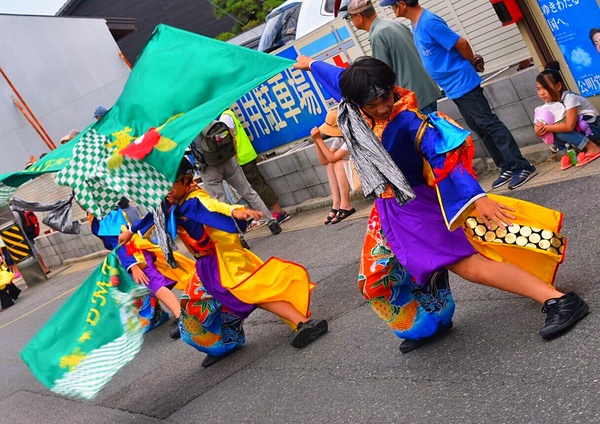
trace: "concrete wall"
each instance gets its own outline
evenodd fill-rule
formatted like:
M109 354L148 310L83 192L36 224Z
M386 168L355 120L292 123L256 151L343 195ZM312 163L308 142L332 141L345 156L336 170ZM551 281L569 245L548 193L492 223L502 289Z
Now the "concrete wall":
M78 235L65 234L57 232L53 232L47 235L42 235L35 240L35 244L48 267L53 268L62 265L65 259L78 258L100 251L105 250L101 241L91 233L90 226L87 222L81 225L81 233Z
M131 71L119 55L119 50L103 19L5 15L0 14L1 67L57 146L60 139L73 129L84 130L93 120L93 112L99 104L109 108L119 96ZM5 79L0 78L0 169L2 173L22 170L31 155L38 157L50 150L10 98L16 96Z
M483 85L485 94L494 111L500 119L509 129L520 147L539 144L540 140L535 135L533 131L533 114L535 108L543 103L537 95L535 78L540 73L534 66L523 70L519 71L510 76L497 79L492 82ZM450 100L446 98L438 102L438 109L456 120L462 127L469 128L461 116L455 104ZM489 157L478 135L471 133L476 146L475 158Z
M287 154L273 158L258 164L260 171L270 185L280 198L279 203L283 206L297 205L310 199L327 196L331 194L328 183L326 168L320 164L313 144Z

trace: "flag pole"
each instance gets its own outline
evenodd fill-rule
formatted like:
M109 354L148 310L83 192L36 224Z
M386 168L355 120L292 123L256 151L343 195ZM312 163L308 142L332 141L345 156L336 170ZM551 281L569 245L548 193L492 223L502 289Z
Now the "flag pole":
M29 122L34 129L40 136L49 149L52 150L56 148L57 147L52 144L51 143L50 145L51 141L47 140L44 135L32 120L32 119L25 111L21 105L18 101L18 100L11 96L11 97L13 101L16 106L21 112Z
M0 72L12 90L16 95L27 111L36 124L39 129L38 133L42 132L44 134L45 142L52 151L57 147L51 138L30 108L6 74L0 66ZM20 108L23 113L25 112ZM27 120L31 123L30 119Z

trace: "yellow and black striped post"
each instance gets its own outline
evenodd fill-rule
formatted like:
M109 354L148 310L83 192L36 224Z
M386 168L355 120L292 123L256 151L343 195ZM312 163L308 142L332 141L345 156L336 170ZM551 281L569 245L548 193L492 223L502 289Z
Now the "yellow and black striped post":
M17 264L30 257L33 255L30 246L23 233L18 226L15 224L11 226L0 230L0 237L4 242L12 258Z

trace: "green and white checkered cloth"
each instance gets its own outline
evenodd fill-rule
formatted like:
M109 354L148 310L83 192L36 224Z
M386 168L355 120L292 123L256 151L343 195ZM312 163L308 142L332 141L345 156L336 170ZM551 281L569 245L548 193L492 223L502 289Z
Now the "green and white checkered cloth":
M73 157L67 166L57 174L56 179L57 184L72 187L77 201L83 208L97 217L101 218L108 214L124 195L147 208L158 206L173 184L149 164L126 157L120 166L113 170L109 170L107 164L113 152L106 147L110 142L109 138L93 129L91 129L81 137L73 151Z
M1 183L0 184L0 206L4 206L8 204L10 199L17 189L17 187L8 186L8 185Z

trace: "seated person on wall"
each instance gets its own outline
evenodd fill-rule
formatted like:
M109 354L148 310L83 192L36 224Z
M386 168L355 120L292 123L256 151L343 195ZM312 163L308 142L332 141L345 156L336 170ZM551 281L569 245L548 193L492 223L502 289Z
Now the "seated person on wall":
M326 225L330 223L335 224L352 215L355 211L350 202L350 188L344 166L348 161L350 154L343 140L341 131L337 125L337 110L333 110L328 113L324 124L311 130L311 136L314 141L319 160L322 165L326 166L328 178L333 200L333 205L324 223ZM323 141L323 136L334 139L330 149Z

